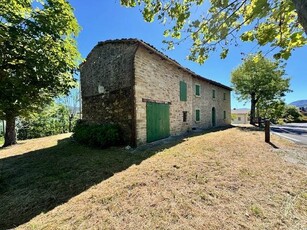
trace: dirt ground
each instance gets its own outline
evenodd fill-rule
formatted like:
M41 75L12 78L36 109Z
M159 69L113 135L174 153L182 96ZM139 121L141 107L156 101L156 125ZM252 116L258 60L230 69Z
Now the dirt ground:
M298 145L274 135L270 144L264 143L264 133L250 127L237 127L228 129L185 138L173 144L167 144L158 148L153 146L148 149L126 150L131 154L144 154L148 151L155 151L152 155L138 164L133 165L126 169L116 173L111 177L96 184L64 203L45 213L38 215L17 229L307 229L307 166L306 162L307 146ZM21 145L0 151L0 155L7 157L11 154L21 154L29 149L28 142Z

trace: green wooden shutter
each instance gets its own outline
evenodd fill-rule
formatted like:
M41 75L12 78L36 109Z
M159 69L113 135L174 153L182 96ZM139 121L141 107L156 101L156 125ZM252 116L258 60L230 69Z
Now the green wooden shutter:
M212 90L212 97L215 98L215 90Z
M195 112L195 119L196 121L200 121L200 111L198 108Z
M226 111L224 111L224 119L226 119Z
M195 85L195 94L196 96L200 96L200 85Z
M187 85L184 81L180 81L180 101L187 101Z

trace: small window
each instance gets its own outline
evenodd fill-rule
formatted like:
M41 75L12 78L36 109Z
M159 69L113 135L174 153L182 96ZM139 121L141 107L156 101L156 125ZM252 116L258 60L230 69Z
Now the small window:
M200 85L199 84L195 84L195 94L196 96L200 96Z
M223 98L223 100L226 100L226 93L222 94L224 95Z
M241 121L241 117L238 117L238 121Z
M223 116L225 120L226 118L226 111L224 111Z
M180 101L187 101L187 85L184 81L180 81Z
M197 109L195 111L195 121L198 121L196 122L200 121L200 111L201 110Z
M216 97L216 93L214 89L212 91L212 98L215 98Z
M183 122L187 122L187 111L183 111Z

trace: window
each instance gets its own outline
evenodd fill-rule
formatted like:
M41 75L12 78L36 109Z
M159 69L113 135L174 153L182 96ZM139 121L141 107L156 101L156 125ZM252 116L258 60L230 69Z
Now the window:
M238 117L238 121L241 121L241 117Z
M214 88L212 91L212 98L215 98L216 97L215 93L216 95Z
M223 114L224 119L226 119L226 111L224 111Z
M222 94L224 95L223 98L225 101L226 99L226 93Z
M183 122L187 122L187 111L183 111Z
M187 101L187 85L184 81L180 81L180 101Z
M197 109L195 111L195 121L198 121L196 122L200 121L200 111L201 110Z
M199 84L195 84L195 94L196 96L200 96L200 85Z

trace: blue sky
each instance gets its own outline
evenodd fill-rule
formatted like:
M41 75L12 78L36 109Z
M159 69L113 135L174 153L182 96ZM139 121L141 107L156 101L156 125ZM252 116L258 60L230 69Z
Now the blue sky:
M161 42L164 39L163 34L165 27L157 22L147 23L143 20L142 16L138 8L125 8L120 5L119 0L89 0L85 1L75 0L68 0L75 10L75 14L82 29L77 40L79 49L83 58L85 58L93 47L100 41L111 39L128 38L139 38L152 45L161 51L165 54L178 62L183 66L188 68L200 75L231 87L230 76L232 70L242 63L242 57L241 52L246 53L256 52L255 44L251 43L240 43L240 45L231 49L227 58L223 60L220 59L218 53L214 54L202 65L189 61L186 58L189 52L189 45L183 42L180 46L176 46L175 50L161 50L167 47ZM307 64L307 46L294 51L287 62L286 72L291 78L291 85L292 93L287 94L285 101L289 103L296 100L307 99L307 69L305 65ZM232 108L249 107L249 103L239 102L236 96L232 91Z

